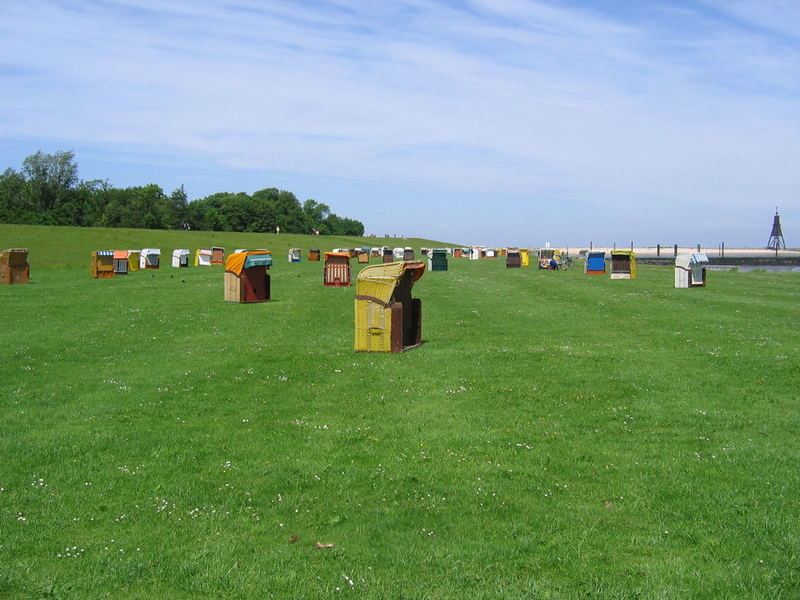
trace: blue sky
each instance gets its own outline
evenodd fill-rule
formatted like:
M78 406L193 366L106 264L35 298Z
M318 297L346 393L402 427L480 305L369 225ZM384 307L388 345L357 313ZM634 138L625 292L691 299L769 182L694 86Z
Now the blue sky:
M17 168L34 151L74 150L82 179L107 179L117 187L155 183L169 192L183 183L191 199L222 191L248 191L274 186L328 204L336 214L361 219L369 233L397 234L484 245L628 245L683 244L763 246L768 240L775 207L780 207L787 244L800 247L800 2L793 0L596 0L592 1L456 0L326 0L295 2L276 0L4 0L0 7L0 168Z

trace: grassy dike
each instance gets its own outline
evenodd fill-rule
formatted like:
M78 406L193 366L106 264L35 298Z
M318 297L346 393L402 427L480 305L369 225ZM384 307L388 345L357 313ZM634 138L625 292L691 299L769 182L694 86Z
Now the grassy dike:
M0 287L3 324L0 331L0 562L0 598L319 598L343 595L364 598L703 598L797 598L800 594L800 493L798 273L712 272L707 289L673 290L671 268L642 266L635 282L581 274L505 268L503 259L451 260L449 272L426 273L413 289L423 303L423 347L398 356L353 353L353 288L322 288L322 263L286 264L285 249L353 245L320 237L264 236L243 244L235 234L133 231L119 244L104 230L54 229L9 235L10 226L0 226L0 247L28 246L32 253L32 284ZM88 251L119 247L203 247L213 245L273 248L272 302L252 305L224 303L221 267L145 271L104 281L88 278ZM42 266L43 257L60 248L53 266Z
M0 250L12 247L29 248L32 275L39 269L74 267L89 268L89 257L93 251L100 250L160 248L162 252L162 265L169 266L173 248L189 248L192 254L199 248L224 247L229 252L237 248L264 248L272 250L276 261L285 261L289 248L302 247L305 256L309 248L318 248L325 252L338 247L388 246L437 247L453 244L418 238L382 238L277 234L162 230L151 230L116 228L55 227L0 224Z

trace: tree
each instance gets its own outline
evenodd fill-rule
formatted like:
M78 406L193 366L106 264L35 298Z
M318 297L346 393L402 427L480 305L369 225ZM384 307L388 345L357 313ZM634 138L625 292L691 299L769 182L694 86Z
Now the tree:
M165 221L167 202L167 198L160 187L154 184L150 184L146 186L139 186L122 189L112 189L108 195L109 199L104 209L101 224L108 227L118 227L160 229L165 228Z
M269 232L274 232L278 222L278 215L275 203L267 195L257 193L252 196L253 206L253 217L251 222L248 227L247 231L264 233Z
M316 226L323 222L328 215L331 214L331 210L329 206L318 201L309 199L303 202L303 211L306 215L314 224L315 228L319 228Z
M32 209L47 212L57 210L67 194L78 182L78 168L72 151L64 151L53 154L48 154L38 151L24 159L21 172L27 183L27 198Z
M107 180L92 180L90 181L81 181L76 188L73 193L76 197L76 201L80 206L80 217L73 225L92 227L90 226L99 226L106 205L109 200L109 193L113 188Z
M26 185L25 178L19 173L8 167L0 176L0 222L11 223L18 223L27 222L24 220L25 210L24 193Z
M356 220L348 218L342 218L335 214L330 213L323 222L320 231L324 234L330 235L351 236L362 236L364 232L364 227L362 223Z
M344 218L341 222L342 229L341 231L341 235L350 236L363 236L364 232L364 227L362 223L356 220L348 218Z
M176 229L181 228L181 225L188 219L188 197L182 184L180 187L175 189L166 201L164 215L164 223L167 228Z
M207 199L199 199L189 202L187 209L187 219L192 229L197 230L209 230L205 222L205 215L207 210L211 205Z
M134 210L134 220L130 227L153 229L161 229L165 227L165 218L167 199L161 187L154 184L150 184L146 186L130 188L133 192Z
M257 208L254 199L244 192L240 192L236 194L228 193L214 195L215 200L217 201L219 206L218 210L226 222L231 231L239 232L246 231L250 228L256 218Z
M223 231L227 229L225 220L215 208L211 205L206 211L204 215L204 221L207 229L214 231Z
M111 188L106 195L106 201L99 224L105 227L132 227L131 223L135 220L133 214L134 209L130 189Z
M282 233L309 233L310 225L297 198L290 192L273 188L268 188L254 192L253 197L261 202L262 210L272 212L275 216L275 220L265 231L274 231L274 227L280 226Z
M220 193L189 202L183 184L168 196L155 184L118 189L103 180L81 181L78 177L78 167L72 150L49 154L39 151L25 158L20 172L9 168L0 175L0 223L95 226L162 229L180 228L186 220L196 230L274 232L278 226L282 232L310 234L314 229L324 234L363 235L364 227L359 221L334 215L328 205L309 198L302 205L292 192L275 188L266 188L249 195L245 193Z

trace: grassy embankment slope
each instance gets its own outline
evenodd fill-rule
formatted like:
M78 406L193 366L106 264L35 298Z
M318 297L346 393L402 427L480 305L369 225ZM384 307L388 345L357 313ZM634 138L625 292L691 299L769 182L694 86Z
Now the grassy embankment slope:
M33 266L34 284L0 287L4 324L0 331L0 454L0 598L318 598L342 593L365 598L797 598L800 594L800 469L798 381L800 277L795 273L711 273L706 289L674 290L671 268L642 266L635 282L581 274L505 268L502 260L451 260L448 273L426 273L413 290L423 301L425 345L401 356L353 353L353 288L323 288L320 263L286 264L283 249L252 239L277 251L272 277L273 302L249 305L223 303L221 267L149 270L105 281L88 278L87 248L173 246L172 236L196 236L194 245L241 245L224 234L135 232L121 245L103 231L79 230L84 239L59 269ZM61 229L50 237L7 240L38 254L65 244ZM319 551L314 542L336 544Z
M324 252L338 247L389 246L435 247L449 245L441 242L418 238L382 238L245 233L194 231L152 230L113 228L50 227L0 224L0 250L12 247L24 247L29 249L32 269L55 267L88 267L91 252L98 250L161 248L163 261L169 262L173 248L188 248L193 253L197 248L224 247L229 252L237 248L265 248L271 250L276 261L285 260L289 248L302 247L304 259L309 248L318 248Z

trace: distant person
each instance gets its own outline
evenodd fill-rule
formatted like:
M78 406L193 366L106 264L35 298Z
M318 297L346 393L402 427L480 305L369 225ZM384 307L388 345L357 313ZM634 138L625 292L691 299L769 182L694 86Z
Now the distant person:
M558 268L558 262L555 258L551 258L549 262L550 269L555 270L559 269Z
M276 226L276 234L280 234L280 227L278 226Z

